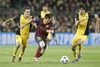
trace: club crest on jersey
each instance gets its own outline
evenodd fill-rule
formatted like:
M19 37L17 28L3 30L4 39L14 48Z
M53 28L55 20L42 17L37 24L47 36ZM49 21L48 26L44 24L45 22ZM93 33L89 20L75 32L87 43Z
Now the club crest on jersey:
M50 25L46 25L46 28L50 27L48 26Z

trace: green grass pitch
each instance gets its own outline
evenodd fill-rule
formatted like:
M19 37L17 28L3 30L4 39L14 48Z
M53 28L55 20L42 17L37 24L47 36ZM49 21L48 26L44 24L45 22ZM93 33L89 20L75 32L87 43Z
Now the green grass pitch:
M20 50L18 51L17 56L15 60L15 63L12 63L11 60L13 51L13 47L15 46L0 46L0 67L100 67L100 46L83 46L82 51L82 58L78 61L80 62L75 63L71 63L71 62L73 59L73 55L71 50L71 46L48 46L48 48L44 55L43 56L39 58L40 63L39 64L35 63L32 59L35 54L35 53L37 46L29 46L27 47L23 57L22 60L22 61L20 64L18 61L18 55L20 51ZM68 56L70 60L67 64L62 64L60 61L61 56L65 56L64 55Z

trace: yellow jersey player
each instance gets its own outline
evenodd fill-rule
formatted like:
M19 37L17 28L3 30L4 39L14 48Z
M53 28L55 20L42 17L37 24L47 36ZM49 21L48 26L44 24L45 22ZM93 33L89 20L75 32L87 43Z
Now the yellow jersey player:
M21 29L25 27L25 26L31 22L36 23L37 24L37 28L35 36L35 39L38 44L38 47L34 58L33 59L37 62L38 62L38 58L42 56L45 52L48 45L47 45L50 41L52 39L51 34L54 33L53 22L52 24L51 18L52 18L51 14L46 14L44 18L39 18L33 19L25 24L24 24L21 26L20 27Z
M24 53L25 49L27 45L27 40L28 42L29 35L31 24L27 24L23 29L18 28L18 30L16 32L16 46L14 47L13 58L12 56L12 61L13 63L16 56L16 54L20 46L22 46L21 49L21 51L19 55L19 62L21 62L22 56ZM24 24L30 20L31 18L32 20L32 16L30 14L30 9L29 7L25 8L24 13L24 14L19 15L9 19L5 21L2 25L5 26L6 24L7 23L11 21L13 21L20 24L19 25L19 26Z
M47 6L43 6L43 8L41 9L43 9L40 14L40 18L44 18L46 14L50 14L50 11L49 11Z
M88 13L86 12L86 8L84 4L82 2L79 6L78 10L80 11L76 14L75 19L75 26L77 26L77 30L72 42L72 48L73 54L75 58L72 62L73 62L73 63L78 61L79 58L81 58L81 51L82 43L88 38L89 32L89 23L91 19L91 18L95 18L96 20L100 20L100 16L99 18L100 13L99 15L94 14L90 13ZM76 51L76 47L79 46L78 52Z

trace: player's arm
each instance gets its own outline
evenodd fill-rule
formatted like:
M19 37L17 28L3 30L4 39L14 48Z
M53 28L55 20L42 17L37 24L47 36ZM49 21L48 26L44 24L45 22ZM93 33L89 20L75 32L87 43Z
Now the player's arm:
M54 33L54 29L50 29L48 30L45 31L49 33Z
M52 35L54 32L54 25L52 23L50 29L46 30L47 33L48 31L47 39L50 41L52 39Z
M79 26L78 25L80 21L79 22L79 17L78 13L75 13L75 26Z
M78 20L76 18L75 21L75 26L78 26L79 23L84 21L88 19L88 16L87 18Z
M97 21L100 20L100 12L97 14L89 13L89 17L91 18L95 18Z
M28 24L32 22L32 18L30 18L27 23L24 24L19 27L22 29Z
M96 20L100 20L100 11L98 14L94 14L94 17Z
M36 29L37 27L36 23L31 23L34 28Z
M9 22L12 22L13 20L13 18L11 18L7 20L2 23L2 26L7 26L5 25Z
M9 22L15 21L16 22L19 20L20 16L21 15L18 15L16 16L5 21L4 21L2 25L4 26Z
M46 30L46 32L50 33L54 33L54 24L52 22L50 29Z
M75 26L78 26L79 23L84 21L88 19L88 17L87 17L83 19L84 18L80 19L78 17L78 12L75 16Z
M22 29L28 24L32 22L36 22L35 23L39 21L39 18L33 18L35 19L30 18L27 23L26 23L19 27ZM33 23L32 25L34 25Z

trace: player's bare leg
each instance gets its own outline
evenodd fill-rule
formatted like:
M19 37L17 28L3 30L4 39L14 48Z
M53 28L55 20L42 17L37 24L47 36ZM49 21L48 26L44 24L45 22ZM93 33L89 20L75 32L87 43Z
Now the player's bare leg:
M77 56L76 49L77 45L73 45L72 48L73 54L75 58L72 62L73 63L77 62L78 61Z
M26 46L22 46L21 53L19 55L19 60L17 61L21 62L23 54L24 54Z
M76 58L71 62L73 63L78 62L78 59L80 59L82 55L80 51L76 54ZM79 48L80 46L79 51L81 47L81 46L80 44Z
M81 51L82 47L82 45L81 44L77 46L79 46L79 51L77 55L78 59L80 59L82 55Z
M46 49L41 49L40 53L39 51L38 54L37 53L33 59L35 62L39 63L38 58L42 56L44 54L45 50Z
M80 59L82 55L81 52L82 47L82 43L85 42L81 39L80 38L77 42L79 47L79 52L77 54L77 58Z
M42 42L41 40L40 45L38 48L34 58L33 57L34 61L38 62L38 58L41 57L44 53L46 49L46 45L43 40Z
M78 62L78 59L80 59L82 54L81 53L81 48L82 48L81 44L83 43L82 39L79 39L77 42L77 43L79 47L79 52L76 52L75 57L74 55L75 59L71 62L73 63ZM73 49L72 50L74 54L74 46L72 47ZM76 48L75 49L76 51Z
M20 43L16 43L16 47L15 45L13 55L12 60L13 64L15 61L14 61L18 50L20 46Z
M39 47L38 47L34 58L32 59L37 62L38 62L38 57L42 54L40 53L42 49Z
M76 59L76 45L73 45L72 48L73 54Z

